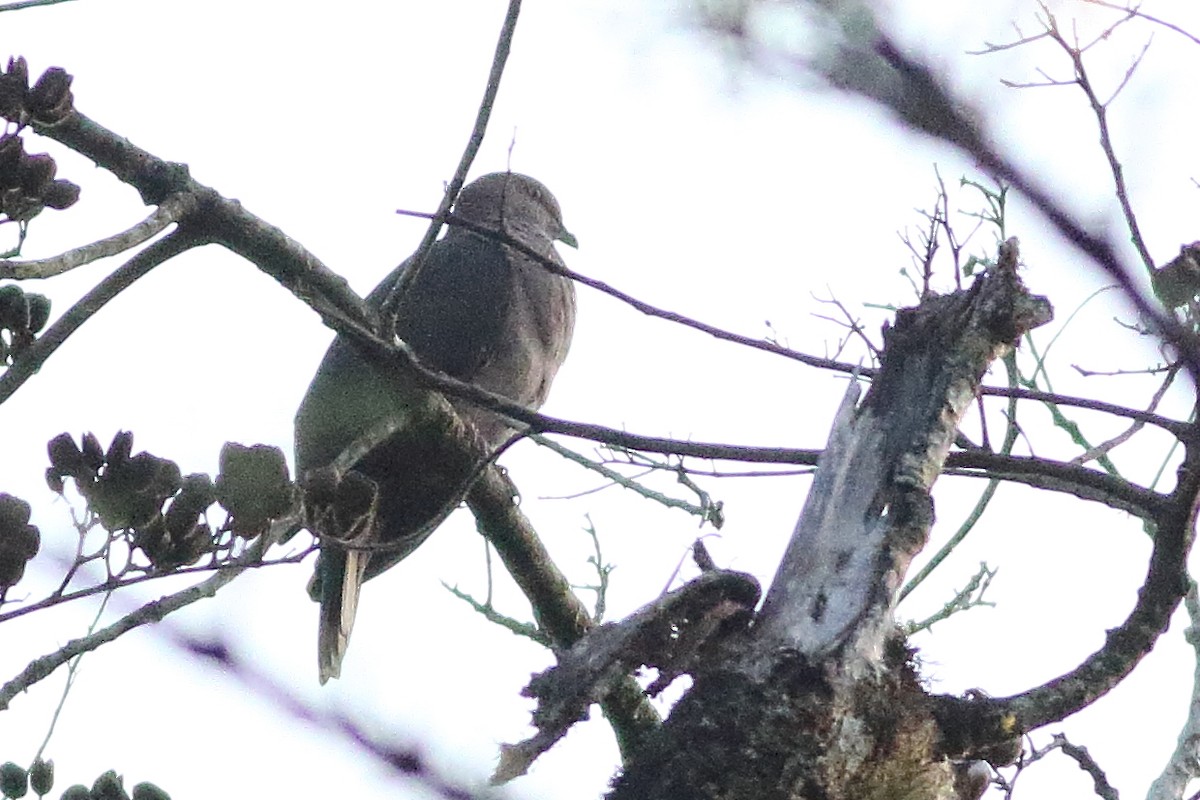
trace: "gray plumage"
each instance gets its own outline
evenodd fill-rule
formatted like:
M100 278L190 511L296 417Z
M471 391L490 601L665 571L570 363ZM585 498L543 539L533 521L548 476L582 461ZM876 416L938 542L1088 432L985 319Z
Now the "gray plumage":
M574 327L575 301L572 281L553 274L528 257L487 237L450 225L444 237L433 244L422 267L396 307L395 331L425 364L535 409L544 402L555 374L566 356ZM386 551L348 550L325 544L319 558L312 592L322 605L318 646L321 683L338 676L354 617L361 583L394 565L420 545L449 509L464 477L440 471L426 439L397 436L376 448L354 467L379 485L377 543L389 545ZM360 357L353 345L339 337L329 348L295 417L297 473L330 464L350 443L404 402L388 379ZM492 173L462 188L454 210L462 219L500 231L557 264L562 263L553 246L555 240L576 244L563 224L557 200L540 182L518 173ZM502 444L514 430L506 419L450 397L458 416L475 428L490 449ZM378 310L409 265L408 260L381 282L366 300Z

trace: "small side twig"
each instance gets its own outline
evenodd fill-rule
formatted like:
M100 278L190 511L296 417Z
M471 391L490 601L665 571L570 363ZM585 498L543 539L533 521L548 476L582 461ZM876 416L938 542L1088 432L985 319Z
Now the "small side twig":
M0 279L42 279L52 277L107 257L115 256L149 240L172 224L195 212L199 205L199 198L193 193L180 193L167 198L147 218L125 231L65 252L50 258L23 261L0 260Z
M711 512L700 506L654 491L610 468L561 445L549 438L539 434L527 437L536 443L584 467L601 475L613 483L669 508L677 508L700 518L702 522L711 516Z
M1082 2L1122 12L1132 17L1136 17L1161 26L1187 38L1196 44L1200 45L1200 38L1192 34L1180 26L1169 22L1161 18L1144 13L1140 9L1140 5L1132 7L1126 5L1110 2L1106 0L1082 0Z
M586 561L594 567L597 577L597 583L593 585L578 586L578 588L594 591L596 596L592 617L596 625L603 623L606 611L607 593L611 573L615 569L614 565L605 563L601 550L600 539L590 515L585 515L587 522L584 532L589 536L593 544L594 552Z
M469 594L442 581L442 586L459 599L465 602L488 621L547 648L553 648L553 643L549 635L534 624L522 622L512 617L499 613L490 602L480 602Z
M985 562L981 562L978 571L968 580L967 584L936 612L920 622L912 622L905 626L906 634L910 635L931 629L934 624L945 620L959 612L982 606L991 607L995 604L985 600L984 596L998 570L989 567Z

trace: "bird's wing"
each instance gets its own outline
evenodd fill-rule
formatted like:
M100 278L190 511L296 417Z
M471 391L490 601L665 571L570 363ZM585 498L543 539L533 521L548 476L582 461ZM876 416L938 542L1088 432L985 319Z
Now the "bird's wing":
M503 341L505 322L513 293L512 264L505 250L495 242L470 232L453 230L433 246L420 272L399 304L395 324L395 333L413 348L424 363L463 381L473 381L497 344Z

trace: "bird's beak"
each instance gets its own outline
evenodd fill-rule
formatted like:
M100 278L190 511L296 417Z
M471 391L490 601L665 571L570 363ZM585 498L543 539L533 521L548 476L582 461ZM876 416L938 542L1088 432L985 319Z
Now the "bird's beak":
M578 249L578 242L575 236L564 228L563 228L556 239L575 249Z

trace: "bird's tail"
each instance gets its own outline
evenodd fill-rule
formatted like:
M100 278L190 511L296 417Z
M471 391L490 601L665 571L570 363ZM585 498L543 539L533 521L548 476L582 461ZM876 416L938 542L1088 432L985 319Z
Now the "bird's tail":
M320 683L324 684L331 678L339 678L341 666L355 618L360 590L364 575L368 553L353 549L335 552L329 547L322 554L320 568L320 617L318 639L318 662Z

